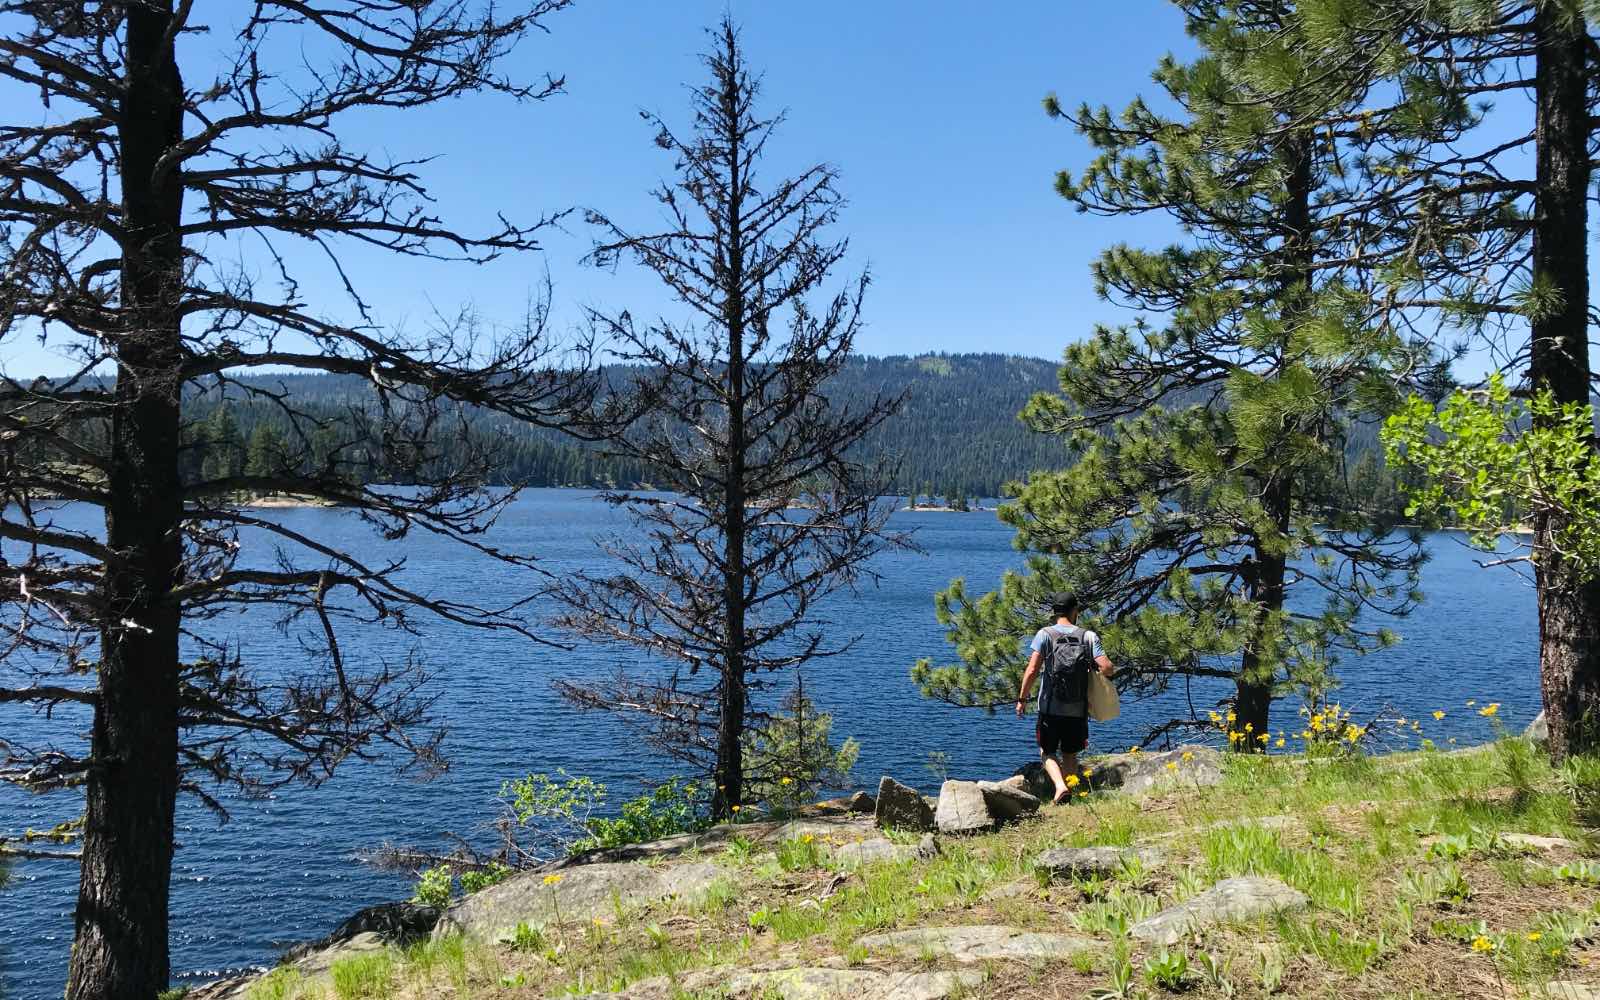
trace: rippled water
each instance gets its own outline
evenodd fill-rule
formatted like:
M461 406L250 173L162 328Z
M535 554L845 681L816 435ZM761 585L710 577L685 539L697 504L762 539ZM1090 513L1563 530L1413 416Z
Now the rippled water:
M616 667L616 653L585 648L567 652L508 637L434 626L421 647L440 675L439 715L448 723L451 770L436 781L415 784L378 765L350 765L319 790L291 789L265 802L233 803L233 821L222 827L193 800L179 804L179 841L171 898L173 967L188 978L271 961L285 944L322 935L356 908L409 895L408 881L354 864L352 853L387 842L436 846L444 829L469 833L493 816L492 799L503 777L558 768L593 776L625 794L664 770L661 761L640 755L614 718L573 712L554 697L548 682L558 676L606 676ZM906 673L918 657L948 655L932 611L932 594L957 575L981 592L1018 561L1009 533L992 514L899 513L895 525L915 528L924 553L888 555L877 562L881 586L833 604L829 612L839 633L864 636L851 654L809 668L806 692L835 714L835 734L855 736L863 746L856 777L870 785L884 772L931 790L938 782L926 765L928 752L943 751L954 775L1001 776L1031 757L1031 722L933 703L918 696ZM1383 704L1418 717L1440 706L1452 711L1431 733L1476 741L1488 734L1484 722L1461 705L1468 698L1501 701L1507 724L1521 726L1537 712L1536 627L1532 589L1506 570L1481 570L1454 534L1430 537L1433 560L1424 570L1425 605L1395 628L1405 639L1399 647L1344 664L1345 703ZM60 995L70 943L76 874L62 865L20 866L0 902L0 996L30 999ZM623 525L616 515L582 492L533 491L508 510L493 538L499 544L538 554L553 572L595 564L592 537ZM432 592L511 595L527 585L506 568L421 535L404 544L412 580ZM270 616L252 612L212 623L254 657L300 658L298 643L277 631ZM317 537L334 538L370 554L382 547L351 515L327 509L292 509L273 514ZM72 802L0 790L0 830L50 826L72 812ZM1094 731L1100 749L1126 747L1146 723L1180 709L1183 692L1125 706L1122 719ZM349 655L403 657L410 647L404 637L375 632L351 643ZM24 739L53 731L13 706L0 706L0 729ZM1195 685L1195 704L1203 705L1218 693Z

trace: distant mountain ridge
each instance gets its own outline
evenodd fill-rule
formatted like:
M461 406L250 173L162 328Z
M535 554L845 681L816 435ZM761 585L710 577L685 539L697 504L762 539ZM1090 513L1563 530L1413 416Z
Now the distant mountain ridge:
M827 386L828 396L844 404L881 394L906 396L902 410L872 433L863 449L862 458L886 456L898 462L899 472L891 487L898 493L947 497L997 497L1005 483L1037 469L1058 467L1066 457L1060 440L1031 432L1016 417L1033 393L1055 389L1058 363L1038 358L986 353L958 354L935 353L915 356L857 357ZM524 483L533 486L647 485L649 471L617 462L557 432L485 415L483 424L511 438L496 484ZM356 376L287 373L246 376L236 381L285 390L302 405L334 407L360 401L369 395L366 381ZM241 439L248 440L258 424L275 422L275 408L246 404L232 406ZM192 419L205 419L204 404L191 410Z

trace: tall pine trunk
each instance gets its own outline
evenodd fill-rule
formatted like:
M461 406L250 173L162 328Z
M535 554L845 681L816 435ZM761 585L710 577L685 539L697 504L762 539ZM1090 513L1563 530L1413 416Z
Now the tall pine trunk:
M742 139L735 128L727 132L730 188L727 221L727 273L722 276L723 311L728 337L728 451L725 492L725 643L720 697L713 816L724 819L742 801L742 740L747 696L745 670L745 623L748 574L745 558L746 490L746 457L744 332L745 306L742 215ZM725 122L738 123L737 93L730 84L721 94Z
M1254 577L1249 581L1250 597L1262 622L1243 655L1235 695L1235 730L1246 733L1233 747L1251 753L1265 746L1259 737L1269 731L1276 663L1263 667L1263 647L1269 644L1260 630L1283 609L1286 596L1286 540L1292 515L1294 476L1299 470L1274 466L1271 456L1264 456L1266 464L1260 501L1275 538L1256 537L1254 548ZM1286 195L1283 208L1284 236L1279 250L1282 272L1279 287L1278 312L1288 337L1308 301L1311 276L1311 249L1312 137L1298 133L1288 138L1280 155L1284 166Z
M1589 403L1587 213L1589 123L1586 102L1585 49L1588 35L1581 17L1564 13L1556 3L1540 3L1533 18L1536 44L1537 198L1533 246L1533 267L1537 286L1551 290L1553 300L1532 321L1529 376L1534 387L1548 389L1559 402ZM1549 723L1550 751L1557 760L1600 744L1600 581L1585 582L1551 545L1560 523L1548 513L1535 518L1536 581L1540 634L1541 691Z
M118 127L123 183L123 235L120 296L127 325L115 338L117 372L108 482L107 540L115 555L106 567L101 595L108 609L100 639L99 685L91 738L94 765L87 778L85 827L75 936L66 995L70 1000L149 1000L168 987L168 898L177 782L179 609L171 594L179 572L182 501L178 473L181 353L177 304L182 273L181 179L175 171L156 172L158 161L182 136L181 82L174 58L170 2L129 5L125 13L127 80Z

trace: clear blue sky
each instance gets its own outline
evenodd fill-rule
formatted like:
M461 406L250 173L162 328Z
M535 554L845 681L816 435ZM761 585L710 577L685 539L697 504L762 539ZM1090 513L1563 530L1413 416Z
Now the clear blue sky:
M1051 190L1056 169L1081 167L1089 153L1068 125L1045 118L1039 100L1053 89L1070 105L1082 100L1122 105L1136 93L1152 91L1149 73L1162 53L1186 47L1178 16L1167 3L1008 3L985 10L951 3L735 2L727 6L742 25L749 57L764 72L767 107L790 113L767 167L771 176L823 159L839 167L848 204L840 232L851 237L854 266L870 265L874 278L860 350L870 354L1001 351L1053 358L1097 321L1127 316L1096 301L1086 268L1096 251L1114 240L1159 241L1172 235L1164 221L1107 221L1077 214ZM704 78L697 58L724 3L687 0L655 3L581 0L515 53L513 71L566 75L566 94L523 108L497 98L472 97L428 110L367 116L344 133L349 146L407 156L442 154L424 173L446 219L488 225L497 210L522 219L567 206L597 206L643 230L658 218L647 190L672 167L636 114L644 106L680 123L687 119L686 84ZM638 272L597 272L578 265L590 235L576 219L566 232L551 232L544 253L479 268L408 261L374 253L351 253L351 270L385 322L418 327L434 306L447 311L468 300L493 322L514 320L546 267L553 281L556 322L570 325L583 303L653 314L666 305L656 288ZM348 316L332 278L316 256L296 257L317 308ZM0 345L9 372L58 371L64 366L25 336ZM195 67L228 44L227 32L185 40L184 60Z

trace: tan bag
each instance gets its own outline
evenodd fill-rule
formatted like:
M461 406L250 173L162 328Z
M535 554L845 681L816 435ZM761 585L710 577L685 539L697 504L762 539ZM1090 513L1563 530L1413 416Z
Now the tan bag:
M1087 693L1087 709L1089 717L1100 723L1115 720L1120 714L1120 705L1118 693L1112 682L1097 669L1092 669L1088 680Z

